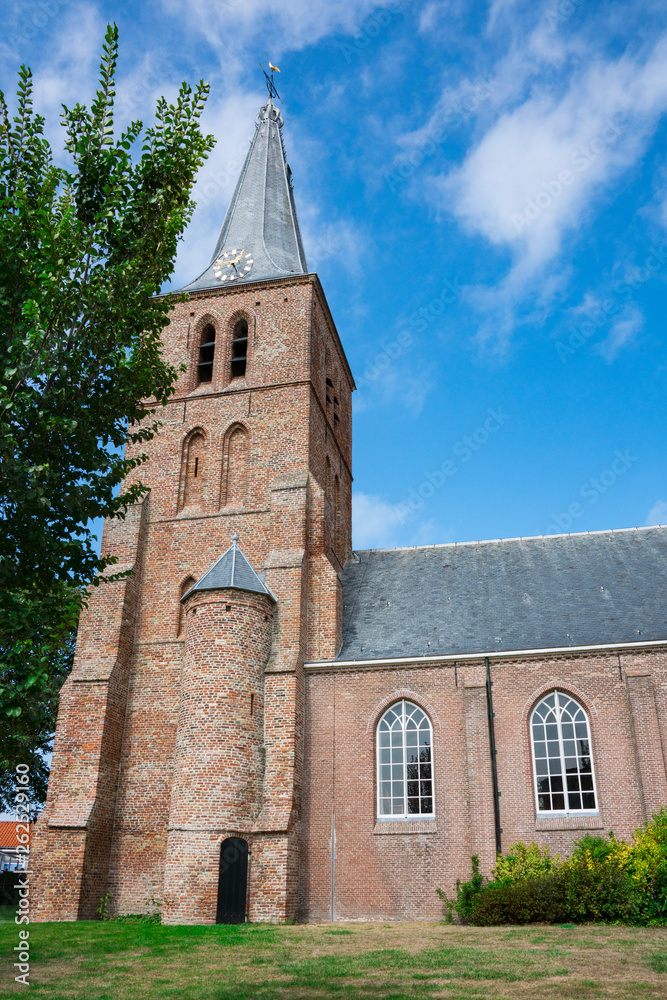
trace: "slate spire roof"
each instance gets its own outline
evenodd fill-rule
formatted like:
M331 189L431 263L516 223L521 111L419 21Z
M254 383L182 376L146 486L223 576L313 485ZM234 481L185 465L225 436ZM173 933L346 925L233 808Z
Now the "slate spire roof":
M307 273L307 266L295 206L290 168L287 163L281 131L284 120L270 98L256 116L256 130L232 199L228 209L209 265L201 275L182 290L192 291Z
M231 588L265 594L275 602L275 598L261 577L254 570L238 545L238 535L234 534L231 546L226 551L188 592L181 599L182 604L188 596L196 591L202 591L226 588Z

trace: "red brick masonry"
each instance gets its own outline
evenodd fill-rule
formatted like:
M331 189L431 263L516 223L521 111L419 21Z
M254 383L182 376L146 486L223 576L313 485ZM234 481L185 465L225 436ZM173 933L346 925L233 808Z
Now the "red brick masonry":
M176 304L164 338L167 360L188 365L140 474L151 495L123 521L105 525L103 543L133 575L95 589L80 624L74 670L62 690L48 800L35 830L31 864L35 888L32 916L40 920L93 919L102 896L110 892L112 913L145 912L161 899L166 923L211 923L215 921L220 843L231 835L247 839L251 853L248 911L250 920L402 919L439 918L443 910L434 890L467 875L474 852L487 873L494 862L496 840L485 665L482 657L362 664L334 662L342 641L342 569L351 545L351 375L318 279L309 275L192 294L190 302ZM667 645L648 650L637 644L631 648L491 657L502 844L534 840L565 853L586 829L626 837L667 799ZM597 816L536 817L528 725L531 710L542 695L555 688L573 695L589 714L599 802ZM383 710L403 697L421 705L433 728L435 819L376 820L375 730ZM233 589L195 592L181 606L180 599L229 546L234 533L255 571L262 571L276 603L265 595ZM231 378L231 337L239 318L248 322L248 359L245 377ZM216 329L213 379L196 384L200 342L210 324Z
M435 888L453 889L456 878L469 875L471 854L479 854L482 872L488 873L495 859L494 809L484 663L475 661L357 666L308 664L306 683L306 730L300 870L300 917L318 922L330 918L333 882L333 911L336 919L438 919L443 913ZM547 845L555 852L570 853L574 841L587 831L625 838L667 800L667 644L660 650L517 657L497 657L490 661L503 847L520 840ZM539 699L554 688L573 695L588 712L599 801L599 815L542 818L536 815L528 716ZM436 819L417 821L376 821L375 726L385 708L404 697L426 710L432 723ZM333 881L331 859L332 816L335 839Z

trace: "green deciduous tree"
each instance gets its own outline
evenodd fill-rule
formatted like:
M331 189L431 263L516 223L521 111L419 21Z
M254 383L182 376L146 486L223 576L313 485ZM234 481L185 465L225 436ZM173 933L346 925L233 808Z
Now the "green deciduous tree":
M88 523L96 517L120 517L146 492L136 474L126 480L146 456L125 458L121 450L127 438L136 445L151 439L159 426L157 411L173 393L178 371L163 360L160 339L172 303L156 295L173 270L178 244L195 207L191 197L195 176L215 142L199 126L209 86L183 84L174 104L159 99L154 124L147 129L137 120L118 133L114 124L114 83L119 36L115 25L108 28L102 57L99 87L90 109L78 104L62 113L68 165L57 166L44 135L44 119L32 110L30 70L21 66L15 117L0 92L0 522L0 797L6 803L7 776L27 754L43 745L53 728L57 688L69 670L76 615L87 586L112 560L98 557ZM36 791L42 792L46 771L34 774Z

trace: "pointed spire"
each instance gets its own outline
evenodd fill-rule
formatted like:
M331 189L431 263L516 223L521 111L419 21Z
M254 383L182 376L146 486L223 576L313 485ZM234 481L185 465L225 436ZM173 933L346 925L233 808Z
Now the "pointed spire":
M275 598L260 575L256 573L238 545L238 535L234 534L232 544L204 575L181 599L182 604L194 591L202 591L227 588L231 588L265 594L275 602Z
M261 108L256 118L256 130L209 265L201 275L182 290L187 291L218 287L307 273L307 266L294 201L290 169L287 163L281 132L283 118L269 96L268 103Z

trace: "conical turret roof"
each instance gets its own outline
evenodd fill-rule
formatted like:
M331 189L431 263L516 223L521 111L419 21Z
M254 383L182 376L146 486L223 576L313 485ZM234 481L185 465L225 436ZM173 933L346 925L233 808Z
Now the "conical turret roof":
M182 604L189 595L197 591L231 588L265 594L275 603L275 598L263 580L254 570L247 559L238 546L238 536L234 534L231 546L225 552L201 578L181 599Z
M256 116L256 130L209 265L201 275L182 290L192 291L307 273L307 266L295 206L290 169L287 163L281 132L284 120L270 98Z

